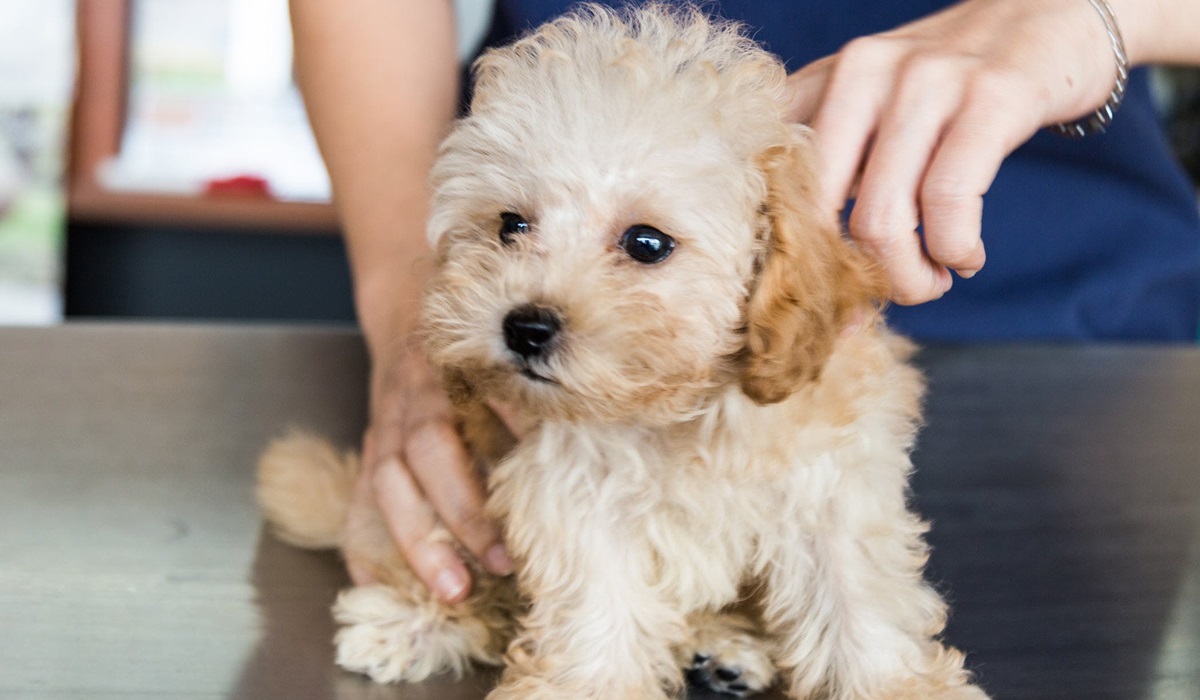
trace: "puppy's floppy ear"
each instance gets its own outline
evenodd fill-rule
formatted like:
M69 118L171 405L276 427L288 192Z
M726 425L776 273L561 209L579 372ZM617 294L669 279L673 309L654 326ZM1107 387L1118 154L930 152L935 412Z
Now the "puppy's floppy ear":
M766 404L783 400L806 382L816 378L840 334L862 314L878 310L887 291L881 275L851 243L842 237L835 213L819 208L814 154L807 127L794 126L788 143L769 148L758 158L768 186L765 207L766 228L763 257L746 309L746 340L742 370L742 390L757 403Z

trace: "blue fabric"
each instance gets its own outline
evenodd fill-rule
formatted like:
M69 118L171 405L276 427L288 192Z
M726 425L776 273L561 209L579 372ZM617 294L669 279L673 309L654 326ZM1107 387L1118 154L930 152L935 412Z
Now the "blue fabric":
M941 300L914 307L891 307L887 313L893 326L915 338L927 340L1003 340L1010 339L1195 341L1200 320L1200 221L1193 186L1171 155L1143 71L1134 71L1123 107L1108 134L1072 142L1041 132L1007 159L984 200L983 235L988 254L987 266L973 280L961 281ZM852 38L889 29L952 4L938 0L848 3L843 0L725 0L704 4L716 14L745 22L758 41L783 59L791 71L835 51ZM492 41L503 40L564 12L572 3L556 0L500 0Z

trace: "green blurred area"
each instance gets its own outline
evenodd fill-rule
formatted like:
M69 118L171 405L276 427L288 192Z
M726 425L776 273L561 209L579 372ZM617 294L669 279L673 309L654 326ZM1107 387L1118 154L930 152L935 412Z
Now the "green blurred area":
M61 250L65 226L65 207L64 198L59 188L33 183L22 191L11 204L5 216L0 217L0 279L11 282L34 285L57 285L60 278Z

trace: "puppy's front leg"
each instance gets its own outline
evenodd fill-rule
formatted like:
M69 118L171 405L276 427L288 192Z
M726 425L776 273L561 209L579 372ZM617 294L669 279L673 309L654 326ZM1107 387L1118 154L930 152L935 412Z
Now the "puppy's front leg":
M522 630L510 646L501 683L487 700L662 700L682 685L682 675L671 648L685 638L686 620L653 584L662 567L637 516L623 512L622 505L631 495L608 480L607 471L584 464L555 464L549 469L527 457L537 451L523 446L498 469L493 482L492 510L504 516L508 546L519 562L518 581L523 597L531 602L529 612L521 619ZM587 451L555 451L569 462Z
M969 684L961 652L943 646L937 638L945 624L945 604L921 576L927 550L921 538L926 526L904 508L901 491L885 495L864 487L848 489L834 498L817 518L797 514L791 523L807 522L802 533L795 525L778 540L768 577L767 623L780 640L779 663L789 681L791 698L805 699L817 696L840 700L987 700L982 690ZM788 546L787 541L807 542L807 547ZM852 484L856 478L845 475L843 484Z
M680 621L640 603L637 613L624 607L623 594L612 597L597 592L595 596L587 596L578 607L566 608L567 603L550 600L535 605L526 621L529 625L510 647L506 659L507 666L498 687L488 696L488 700L665 700L682 686L682 675L669 650L671 643L661 637L675 638Z

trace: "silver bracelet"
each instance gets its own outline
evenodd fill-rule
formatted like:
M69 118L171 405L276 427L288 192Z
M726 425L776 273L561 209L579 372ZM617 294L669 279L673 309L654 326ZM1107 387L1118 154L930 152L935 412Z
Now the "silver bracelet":
M1129 74L1128 58L1124 44L1114 13L1106 0L1088 0L1100 15L1104 22L1106 32L1109 38L1116 62L1116 80L1108 98L1103 105L1090 114L1070 122L1053 124L1049 127L1055 134L1072 139L1079 139L1089 135L1104 133L1112 121L1124 98Z

